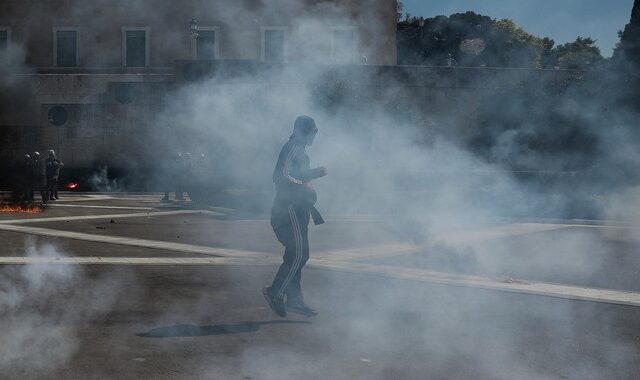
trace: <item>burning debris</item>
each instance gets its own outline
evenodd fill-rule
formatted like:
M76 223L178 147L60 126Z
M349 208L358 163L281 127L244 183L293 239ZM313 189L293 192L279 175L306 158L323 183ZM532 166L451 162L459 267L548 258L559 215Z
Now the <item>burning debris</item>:
M19 213L36 214L42 212L45 208L41 205L36 205L14 204L5 204L0 206L0 212L9 213Z
M65 188L70 190L74 190L78 188L79 188L79 183L71 181L72 182L68 182L65 186Z

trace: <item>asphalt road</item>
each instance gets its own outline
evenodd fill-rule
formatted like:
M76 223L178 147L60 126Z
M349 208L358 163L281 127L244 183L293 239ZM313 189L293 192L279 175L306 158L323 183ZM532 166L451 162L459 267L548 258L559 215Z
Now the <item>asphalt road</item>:
M261 217L241 218L226 210L200 210L188 204L159 204L159 196L142 194L64 195L61 200L38 215L0 214L0 237L4 247L0 256L0 328L4 333L0 350L0 378L237 379L629 379L640 378L640 308L636 230L634 226L589 225L557 221L553 223L503 222L439 236L417 245L393 233L385 223L372 216L327 216L328 224L311 228L312 260L302 275L306 301L321 312L316 318L274 316L261 297L260 288L269 283L276 270L281 250L270 231L268 221Z

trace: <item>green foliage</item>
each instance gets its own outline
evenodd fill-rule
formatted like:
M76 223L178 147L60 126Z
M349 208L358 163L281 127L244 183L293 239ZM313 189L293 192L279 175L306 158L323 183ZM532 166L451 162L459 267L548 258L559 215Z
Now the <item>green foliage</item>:
M598 64L602 62L604 58L602 56L599 48L595 45L596 41L588 37L586 38L578 37L576 41L557 46L552 52L557 66L563 69L591 69L597 67Z
M629 70L637 70L640 65L640 0L635 0L631 15L630 22L625 26L624 30L619 31L620 42L616 47L613 57L615 64Z
M397 0L396 7L396 15L397 15L396 19L398 23L401 21L404 7L402 0Z
M580 37L574 42L554 47L555 43L552 39L539 37L529 33L511 20L507 19L498 20L471 12L467 12L445 16L438 16L431 18L408 17L398 23L397 39L399 64L443 66L451 65L529 68L565 68L590 69L603 60L599 50L595 45L595 40Z

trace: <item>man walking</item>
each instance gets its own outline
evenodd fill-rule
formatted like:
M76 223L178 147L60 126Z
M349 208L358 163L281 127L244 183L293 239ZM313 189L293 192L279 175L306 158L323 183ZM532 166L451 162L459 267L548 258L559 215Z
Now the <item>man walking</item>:
M263 294L272 310L281 317L285 317L288 311L310 316L316 315L316 312L305 304L300 286L302 269L309 257L308 232L308 225L311 216L316 225L324 223L321 216L314 206L317 199L316 194L310 184L311 180L327 175L327 169L323 167L311 169L309 159L305 151L306 146L311 145L318 130L314 120L307 116L300 116L295 120L293 133L288 141L281 150L273 175L273 179L276 189L276 195L271 213L271 224L277 238L285 247L283 262L278 271L271 286L263 288Z

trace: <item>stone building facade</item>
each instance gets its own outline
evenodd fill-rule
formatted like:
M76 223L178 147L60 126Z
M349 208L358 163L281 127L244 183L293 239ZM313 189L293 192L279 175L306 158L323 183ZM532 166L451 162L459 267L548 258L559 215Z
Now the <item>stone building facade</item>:
M242 0L234 1L212 0L91 0L2 0L0 5L0 159L5 160L35 150L56 149L70 166L89 166L115 149L134 152L135 129L143 128L146 120L162 106L161 98L168 88L180 86L177 62L187 60L225 61L236 60L284 64L307 64L396 65L396 0ZM197 39L193 35L191 22L194 17L197 21Z

